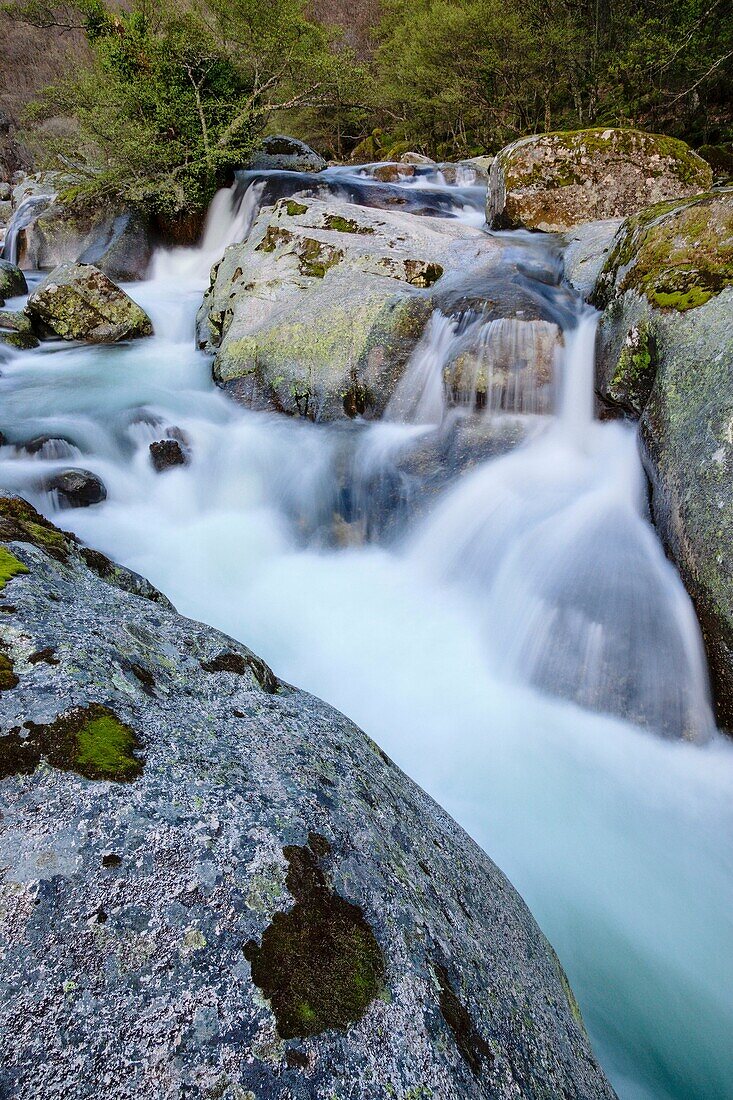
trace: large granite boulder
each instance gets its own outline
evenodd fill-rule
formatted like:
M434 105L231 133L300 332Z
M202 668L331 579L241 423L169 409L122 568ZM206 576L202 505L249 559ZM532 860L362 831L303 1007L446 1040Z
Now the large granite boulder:
M246 165L248 169L257 171L270 170L305 172L319 172L326 168L326 161L307 144L297 139L283 135L272 135L263 140L259 150Z
M677 565L698 611L712 674L718 721L733 730L733 419L733 192L733 188L684 202L659 204L627 220L598 280L594 300L604 311L599 330L596 391L607 409L640 419L643 456L652 487L652 513L669 553Z
M611 1100L614 1095L595 1062L573 997L557 958L514 889L480 849L355 726L331 707L285 684L247 648L117 584L93 558L17 498L0 498L2 639L0 709L0 1019L4 1048L0 1085L4 1094L39 1100L66 1094L78 1100L186 1098L327 1100L346 1094L354 1100L439 1096L444 1100Z
M150 225L142 215L130 209L94 208L73 205L68 206L56 201L40 212L24 231L23 256L25 266L45 270L52 269L65 262L76 262L94 265L115 281L129 281L146 277L152 256L154 243Z
M68 340L78 340L91 343L109 343L152 335L152 324L143 310L105 275L94 266L76 263L65 263L60 265L43 280L29 296L26 309L39 333L43 335L56 335Z
M673 138L630 129L596 128L586 130L552 133L523 138L502 149L495 158L491 168L486 220L495 228L513 228L524 227L552 232L565 230L580 223L627 216L657 201L686 197L708 190L712 184L712 172L709 165L683 142Z
M421 217L363 207L341 201L302 197L281 200L261 211L246 242L231 246L212 274L212 283L198 315L199 346L215 353L213 378L242 403L320 420L359 415L380 416L433 309L428 291L447 270L458 269L480 253L498 255L503 250L480 232L450 219Z

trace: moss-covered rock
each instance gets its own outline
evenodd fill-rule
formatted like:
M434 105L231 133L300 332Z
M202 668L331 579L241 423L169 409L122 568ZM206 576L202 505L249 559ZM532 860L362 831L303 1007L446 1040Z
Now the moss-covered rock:
M142 309L104 274L92 265L65 263L56 268L28 297L27 311L40 335L50 333L67 340L78 340L90 343L108 343L151 335L153 330L150 320Z
M19 350L27 350L38 346L39 342L34 332L30 318L25 311L16 311L0 310L0 341Z
M2 600L6 663L0 659L0 954L2 1057L0 1092L30 1100L59 1096L98 1100L102 1073L115 1075L106 1093L138 1100L161 1100L161 1082L182 1097L330 1100L347 1092L351 1100L440 1097L444 1100L532 1097L613 1099L575 1010L558 960L515 890L480 848L345 717L310 695L282 683L268 691L257 658L245 646L166 607L104 583L72 546L64 562L25 544L30 573L12 583L12 605Z
M596 387L600 399L608 409L639 419L644 461L651 484L653 518L694 602L700 620L712 676L718 721L733 731L733 453L733 190L714 192L689 201L658 204L630 218L621 229L592 297L604 309L599 328Z
M49 271L64 263L92 264L114 281L129 281L144 278L148 271L155 243L151 223L136 210L106 204L99 206L69 200L70 195L66 193L38 214L24 232L24 265Z
M44 760L52 767L64 771L72 771L86 779L131 782L143 772L144 763L136 753L141 747L134 731L105 706L94 704L89 706L73 708L57 717L51 724L26 723L25 727L13 729L0 740L0 780L13 775L30 773Z
M627 219L617 236L615 244L603 268L593 298L594 303L602 308L614 298L628 290L634 290L657 309L683 311L699 307L727 286L733 285L733 189L701 195L685 202L671 201L654 205Z
M18 267L7 260L0 259L0 300L4 301L9 298L26 294L28 289L25 277L22 272Z
M497 228L527 227L548 231L563 231L580 223L629 215L650 204L663 200L689 196L709 189L712 183L711 167L684 143L676 139L632 129L596 128L584 130L552 133L523 138L501 150L492 163L487 211L488 223Z

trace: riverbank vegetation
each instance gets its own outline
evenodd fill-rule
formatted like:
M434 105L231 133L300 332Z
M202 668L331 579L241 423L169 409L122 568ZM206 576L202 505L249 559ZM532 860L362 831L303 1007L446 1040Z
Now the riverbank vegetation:
M726 146L733 137L733 14L724 0L606 0L383 0L353 14L344 0L209 0L194 4L186 0L73 0L57 5L41 0L14 0L4 5L6 25L47 43L49 81L27 91L28 104L9 101L23 127L22 139L40 167L65 168L79 178L79 196L116 195L164 213L201 209L233 168L246 162L264 133L282 128L314 143L326 155L340 159L385 159L411 147L440 159L489 153L524 133L599 125L632 125L684 138L696 146ZM23 57L15 56L5 73L5 101Z

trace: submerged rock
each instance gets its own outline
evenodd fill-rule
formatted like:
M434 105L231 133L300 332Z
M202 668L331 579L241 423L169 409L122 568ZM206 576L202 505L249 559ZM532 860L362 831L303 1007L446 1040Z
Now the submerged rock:
M105 485L99 477L89 471L82 469L71 468L56 472L46 479L43 486L47 491L56 493L62 506L72 508L87 507L104 501L108 495Z
M242 403L320 420L360 415L380 416L433 309L426 291L438 282L446 270L475 263L478 256L500 256L502 249L479 231L443 218L421 218L363 207L337 200L285 198L262 210L246 242L230 247L212 275L212 283L198 316L199 344L214 353L213 378Z
M57 268L38 285L28 298L27 311L39 333L56 335L68 340L78 340L90 343L108 343L151 335L153 330L150 320L140 307L105 275L94 266L76 263L64 263Z
M593 299L604 311L599 330L596 385L599 397L607 408L640 419L643 456L651 484L653 518L694 602L700 620L710 666L719 723L733 731L733 561L730 554L730 531L733 526L733 371L733 189L705 195L691 201L656 205L625 222L599 279Z
M631 129L595 128L586 130L552 133L523 138L501 150L492 163L486 219L493 228L513 228L524 227L549 231L562 231L584 222L628 216L655 202L690 196L709 189L712 184L712 173L709 165L683 142L673 138Z
M247 164L248 170L274 170L304 172L319 172L326 168L326 161L310 147L300 140L283 135L273 135L262 140L259 152Z
M3 625L8 665L0 698L1 899L0 1014L5 1046L0 1082L3 1092L36 1100L67 1091L79 1100L98 1097L101 1073L107 1092L119 1098L206 1096L328 1100L347 1086L353 1100L392 1096L439 1096L445 1100L561 1096L575 1100L611 1100L613 1094L592 1056L578 1010L558 961L516 892L481 850L350 721L313 697L283 684L244 646L145 599L119 591L89 571L71 540L7 497L0 507L23 516L14 531L0 524L6 558ZM63 563L50 551L65 546Z

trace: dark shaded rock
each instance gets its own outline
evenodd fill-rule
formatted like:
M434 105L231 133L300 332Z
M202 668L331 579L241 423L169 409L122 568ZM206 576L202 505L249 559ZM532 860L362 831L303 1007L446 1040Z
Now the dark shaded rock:
M152 324L143 310L105 275L94 266L79 264L61 264L36 287L28 299L27 310L40 334L49 332L68 340L79 340L91 343L107 343L152 335Z
M55 200L50 206L40 212L25 230L24 261L26 265L45 270L52 269L63 263L76 263L93 265L114 281L127 281L145 278L149 267L154 245L150 223L134 210L65 206Z
M44 488L48 491L53 491L57 493L62 505L71 508L85 507L102 502L107 498L107 492L103 482L97 475L82 469L67 469L53 474L44 483Z
M304 142L284 135L274 135L263 139L260 150L252 159L247 166L249 170L276 170L300 172L320 172L326 167L326 161Z
M348 1081L351 1100L424 1094L454 1100L562 1097L566 1100L611 1100L613 1094L597 1067L556 957L513 888L480 849L351 722L311 696L282 684L275 694L264 690L248 662L249 650L221 634L105 583L87 568L72 543L63 564L28 542L13 541L8 551L29 571L11 578L13 604L4 617L17 684L0 693L0 812L0 909L3 1057L0 1090L32 1100L67 1092L77 1100L97 1100L102 1066L117 1100L159 1100L162 1080L172 1096L254 1096L261 1100L328 1100ZM103 742L90 753L88 723L106 720L128 731L124 744ZM203 669L225 653L245 658L242 675L213 675ZM27 665L26 655L52 647L59 665ZM134 666L150 671L154 693L132 672Z
M5 259L0 259L0 299L4 300L13 297L27 294L28 290L27 282L23 273L16 265Z
M173 467L187 464L188 460L187 455L179 442L174 439L165 439L149 444L149 450L153 465L158 472L162 472Z
M69 457L76 452L76 448L71 440L61 437L39 435L19 445L26 453L34 455L41 455L45 458L60 458Z

